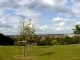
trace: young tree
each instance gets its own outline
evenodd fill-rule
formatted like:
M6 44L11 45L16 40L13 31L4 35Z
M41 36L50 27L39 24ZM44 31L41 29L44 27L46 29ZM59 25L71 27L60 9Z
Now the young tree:
M21 19L20 20L19 30L20 29L19 33L23 40L26 40L27 39L27 35L28 36L35 34L36 31L34 25L32 25L31 21L32 19L27 20L29 21L24 20L26 19L25 16L21 15L20 16Z
M20 15L20 19L21 17L20 22L19 29L20 31L19 32L20 36L19 34L19 40L21 40L21 38L23 42L26 41L27 41L27 36L32 36L30 35L35 34L35 29L33 24L32 26L31 20L33 19L28 19L30 20L26 21L26 17L22 15ZM25 47L26 45L24 42L24 57L26 55L25 52L26 54L26 49L28 48ZM20 42L21 41L19 41L19 42Z

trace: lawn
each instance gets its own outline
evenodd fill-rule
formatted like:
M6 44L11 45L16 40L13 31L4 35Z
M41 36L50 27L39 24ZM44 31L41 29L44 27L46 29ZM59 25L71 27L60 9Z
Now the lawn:
M0 46L0 60L80 60L80 48L78 44L73 44L75 45L62 45L48 46L36 46L32 48L28 47L27 51L28 55L28 57L19 57L19 47L17 46ZM21 51L23 51L23 47L21 47Z

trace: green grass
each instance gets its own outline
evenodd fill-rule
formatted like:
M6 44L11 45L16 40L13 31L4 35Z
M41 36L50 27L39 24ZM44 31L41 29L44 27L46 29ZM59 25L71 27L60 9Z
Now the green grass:
M33 48L28 47L27 51L28 49L28 55L31 55L32 58L19 57L18 54L19 56L19 47L17 46L1 46L0 49L0 60L80 60L80 47L75 47L80 45L77 44L73 44L75 45L62 45L48 46L36 46ZM23 47L21 47L21 51L23 51ZM23 53L22 52L22 54L23 54ZM17 56L18 56L18 57L17 58Z

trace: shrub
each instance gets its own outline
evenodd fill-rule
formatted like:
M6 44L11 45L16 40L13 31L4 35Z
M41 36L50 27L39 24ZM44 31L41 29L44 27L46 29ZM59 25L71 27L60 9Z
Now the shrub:
M52 43L54 45L58 44L57 43L57 40L53 40Z

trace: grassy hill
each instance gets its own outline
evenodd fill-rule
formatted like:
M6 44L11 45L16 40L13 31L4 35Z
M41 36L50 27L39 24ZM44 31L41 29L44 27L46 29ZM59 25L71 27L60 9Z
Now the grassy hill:
M32 48L28 47L27 51L28 49L28 57L19 57L19 47L17 46L0 46L0 60L80 60L80 46L77 44L73 44L75 45L63 45L49 46L36 46ZM21 47L22 55L23 53L23 47Z

